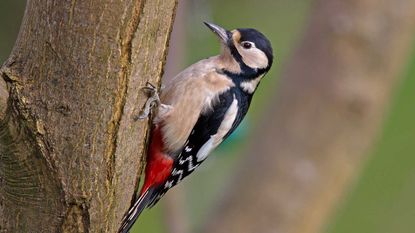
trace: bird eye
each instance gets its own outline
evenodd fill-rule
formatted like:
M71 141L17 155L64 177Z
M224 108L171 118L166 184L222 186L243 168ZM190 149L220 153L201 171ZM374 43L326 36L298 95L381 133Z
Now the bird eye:
M252 44L249 42L243 42L240 44L244 47L242 48L249 49L252 47Z

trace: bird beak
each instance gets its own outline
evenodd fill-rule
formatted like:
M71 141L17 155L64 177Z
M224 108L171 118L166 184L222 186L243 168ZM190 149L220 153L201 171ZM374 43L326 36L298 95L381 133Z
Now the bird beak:
M230 32L219 26L212 23L210 23L204 22L204 24L216 34L225 45L227 44L230 37L229 35L231 34Z

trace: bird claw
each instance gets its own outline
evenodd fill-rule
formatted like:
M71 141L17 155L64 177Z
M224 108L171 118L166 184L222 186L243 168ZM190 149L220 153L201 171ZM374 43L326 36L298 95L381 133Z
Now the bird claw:
M152 109L155 107L160 105L161 104L158 92L155 86L152 84L148 82L147 82L146 86L141 89L147 94L148 98L143 108L138 116L134 117L134 120L143 120L147 118L150 114Z

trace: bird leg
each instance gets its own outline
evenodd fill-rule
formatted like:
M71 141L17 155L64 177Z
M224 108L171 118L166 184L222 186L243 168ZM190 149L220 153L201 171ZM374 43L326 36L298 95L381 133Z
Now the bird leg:
M147 85L141 89L147 94L148 98L143 108L138 116L134 117L134 120L142 120L146 118L150 115L152 109L157 106L160 106L161 104L158 92L155 86L152 84L148 82L147 81Z
M159 117L164 116L172 109L172 106L163 104L161 103L158 92L155 86L147 81L147 86L143 87L142 89L147 95L149 97L146 102L142 110L141 110L139 115L134 118L134 120L142 120L146 118L150 115L151 111L155 107L157 107L157 114Z

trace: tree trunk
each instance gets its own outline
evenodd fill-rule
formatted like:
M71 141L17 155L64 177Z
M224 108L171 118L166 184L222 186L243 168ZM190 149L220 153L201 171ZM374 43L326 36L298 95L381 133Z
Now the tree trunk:
M118 229L121 219L129 206L137 187L145 152L148 121L137 122L132 119L140 110L147 97L139 90L148 82L159 85L165 58L177 0L156 1L134 0L46 1L28 1L19 36L11 55L1 69L0 115L0 232L114 232Z
M252 137L251 147L241 169L233 181L229 192L214 213L205 228L205 232L213 233L226 232L250 233L257 232L290 233L313 233L320 232L327 218L344 191L356 175L378 133L393 90L399 80L401 72L406 64L415 31L415 1L409 0L384 1L362 0L320 0L315 3L308 29L300 46L282 77L275 103L268 110L256 135Z

